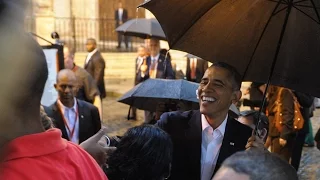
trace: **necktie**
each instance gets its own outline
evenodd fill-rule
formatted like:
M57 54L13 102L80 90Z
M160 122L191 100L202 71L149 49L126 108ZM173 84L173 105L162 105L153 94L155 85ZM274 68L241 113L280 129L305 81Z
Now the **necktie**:
M196 60L195 59L191 59L191 79L194 80L196 79Z

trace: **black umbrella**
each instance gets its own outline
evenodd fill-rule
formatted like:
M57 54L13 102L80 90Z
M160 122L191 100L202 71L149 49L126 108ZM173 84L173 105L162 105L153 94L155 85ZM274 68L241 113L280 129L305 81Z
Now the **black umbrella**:
M156 19L152 19L136 18L138 19L133 19L126 22L117 28L116 27L116 31L121 33L127 36L131 36L140 37L145 39L149 38L153 38L161 40L166 40L166 37L159 23Z
M318 72L320 68L320 19L319 14L320 0L203 0L199 1L193 0L151 0L140 6L151 11L156 17L160 23L166 35L170 48L185 51L211 61L220 61L225 62L236 67L243 76L243 80L258 82L267 82L276 85L286 87L311 94L320 98L320 82L314 79L318 76Z
M198 105L198 100L196 95L196 91L199 85L195 83L184 80L178 80L156 79L149 79L144 82L139 84L132 89L120 98L118 101L135 107L142 110L146 110L150 111L155 112L157 107L160 102L168 102L174 100L189 102L193 102Z

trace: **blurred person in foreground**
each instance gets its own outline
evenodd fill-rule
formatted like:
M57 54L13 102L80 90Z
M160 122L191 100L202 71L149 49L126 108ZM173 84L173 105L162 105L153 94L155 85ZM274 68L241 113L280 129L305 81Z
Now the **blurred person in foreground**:
M247 151L238 152L226 159L217 173L212 180L299 180L295 169L286 162L276 155L268 152L269 151L263 151L256 149L252 149Z
M64 64L66 69L68 69L72 70L75 74L77 78L78 90L76 94L76 98L90 103L97 107L99 109L99 113L102 120L102 106L100 97L100 93L96 83L95 82L92 76L84 69L76 65L74 61L75 53L74 49L68 46L64 46L63 53L64 51Z
M110 180L163 180L169 177L170 173L173 147L172 143L168 134L159 128L151 125L143 125L141 126L134 127L128 130L119 143L115 152L111 154L107 161L108 168L104 169Z
M25 1L0 1L0 21L2 25L0 29L1 36L0 47L1 60L0 63L0 72L4 74L0 78L1 89L0 94L1 99L0 108L2 112L0 120L0 180L24 180L39 179L54 180L58 179L97 180L106 180L107 178L99 166L91 156L78 146L63 139L62 138L60 129L51 129L45 131L40 119L40 103L45 84L48 76L48 70L45 57L41 47L36 43L30 35L24 32L23 11L26 7L22 4ZM17 48L20 50L13 53L12 50ZM18 88L20 93L11 93L16 91Z
M76 76L74 72L68 69L64 69L58 72L56 83L54 86L58 93L58 97L57 101L47 108L46 107L48 116L54 119L54 125L62 131L62 137L77 144L79 144L95 134L101 129L101 122L98 109L91 104L76 98L75 95L77 91L77 80Z

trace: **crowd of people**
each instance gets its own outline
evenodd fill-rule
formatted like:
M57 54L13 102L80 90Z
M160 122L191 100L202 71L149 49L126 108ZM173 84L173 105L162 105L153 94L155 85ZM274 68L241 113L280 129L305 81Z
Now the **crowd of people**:
M0 94L2 100L0 107L2 114L0 121L0 179L9 180L61 179L80 180L158 180L167 179L178 180L182 179L205 180L244 179L248 180L269 179L292 180L298 179L297 172L300 161L302 149L308 130L311 114L310 108L314 100L312 96L280 87L273 86L267 90L268 103L261 111L253 110L231 113L230 109L241 99L241 76L236 69L227 63L215 62L210 67L206 61L195 58L188 59L186 79L200 84L197 93L199 101L199 109L177 109L163 110L161 114L145 111L144 124L130 129L122 136L107 137L105 126L102 122L102 107L101 102L106 96L104 77L105 62L94 39L88 39L86 45L88 52L83 69L74 63L74 49L68 45L63 46L65 69L59 70L54 87L58 94L58 99L49 107L40 105L41 99L48 76L48 70L44 53L35 40L23 30L23 3L19 1L4 1L0 6L0 21L3 25L0 30L4 40L0 42L0 72L5 73L0 78L1 89ZM173 70L170 57L166 51L161 50L159 40L151 39L148 47L139 47L136 62L135 85L151 78L175 79L177 74ZM296 103L300 103L299 110L303 117L303 126L296 123ZM136 119L136 110L133 106L129 119ZM12 49L18 47L19 51L12 54ZM20 93L11 93L17 89Z

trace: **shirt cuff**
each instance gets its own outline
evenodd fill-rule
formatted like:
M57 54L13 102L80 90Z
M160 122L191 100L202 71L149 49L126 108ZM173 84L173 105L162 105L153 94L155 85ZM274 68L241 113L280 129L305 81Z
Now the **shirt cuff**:
M107 145L106 143L107 147L109 147L111 142L109 137L105 135L104 137L105 137L106 141Z

